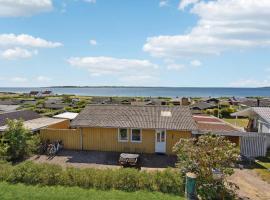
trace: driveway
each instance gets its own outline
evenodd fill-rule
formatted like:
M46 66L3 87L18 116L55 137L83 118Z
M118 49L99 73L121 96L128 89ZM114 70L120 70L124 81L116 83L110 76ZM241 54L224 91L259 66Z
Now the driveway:
M248 200L269 200L270 198L270 184L269 184L261 179L256 173L250 169L245 169L241 170L239 169L235 169L235 173L228 179L232 182L233 182L238 185L240 189L239 188L238 194L240 198Z
M79 151L67 150L63 150L55 156L50 158L46 155L36 156L31 157L30 160L39 163L47 163L56 164L60 165L64 167L70 167L68 166L83 168L120 168L118 161L120 153L114 152L89 151ZM141 168L147 170L164 169L168 167L174 167L176 162L176 156L172 156L152 154L142 154L140 157L140 164Z

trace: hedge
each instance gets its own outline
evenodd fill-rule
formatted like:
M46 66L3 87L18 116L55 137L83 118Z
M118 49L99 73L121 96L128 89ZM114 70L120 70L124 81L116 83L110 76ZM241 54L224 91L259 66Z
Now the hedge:
M71 186L76 186L84 188L92 188L104 190L114 189L119 190L132 192L133 191L143 190L150 191L156 191L166 193L177 194L184 195L184 183L180 173L173 169L168 169L161 171L145 172L147 171L139 171L136 169L125 168L117 169L95 169L91 168L85 169L71 168L63 168L59 165L45 164L39 164L27 161L14 166L8 163L0 162L0 181L5 181L11 183L22 183L32 185L45 185L50 186L54 185Z

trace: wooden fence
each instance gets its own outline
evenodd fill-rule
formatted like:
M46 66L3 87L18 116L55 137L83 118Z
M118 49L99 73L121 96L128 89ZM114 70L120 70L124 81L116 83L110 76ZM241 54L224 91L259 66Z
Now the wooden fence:
M241 137L240 138L240 146L241 154L247 156L247 157L251 157L266 156L267 150L269 147L270 149L270 134L268 133L244 133L245 135Z
M80 134L80 130L78 129L51 129L45 128L47 129L41 129L40 134L41 138L43 141L47 140L54 141L58 140L62 140L63 144L65 149L70 149L77 150L81 149L81 144L80 140L81 140Z

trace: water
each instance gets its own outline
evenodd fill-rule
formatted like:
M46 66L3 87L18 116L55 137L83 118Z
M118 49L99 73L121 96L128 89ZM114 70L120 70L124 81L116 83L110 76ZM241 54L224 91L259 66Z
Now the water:
M53 87L51 88L0 88L0 92L8 92L23 93L27 93L33 90L43 91L46 90L52 90L56 94L69 94L91 96L123 96L130 97L128 96L161 97L159 96L166 97L184 97L182 96L191 97L230 97L234 96L239 97L248 97L253 96L270 97L270 88L206 88L184 87L177 87L179 88L173 87L91 87L73 88L69 88Z

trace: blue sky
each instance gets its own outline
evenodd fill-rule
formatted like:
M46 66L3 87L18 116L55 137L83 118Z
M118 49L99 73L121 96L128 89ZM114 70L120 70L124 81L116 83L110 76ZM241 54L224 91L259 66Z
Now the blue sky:
M270 38L270 1L242 0L132 0L35 0L28 1L11 0L0 0L0 87L71 85L90 85L158 86L231 87L247 87L270 86L270 58L269 54Z

